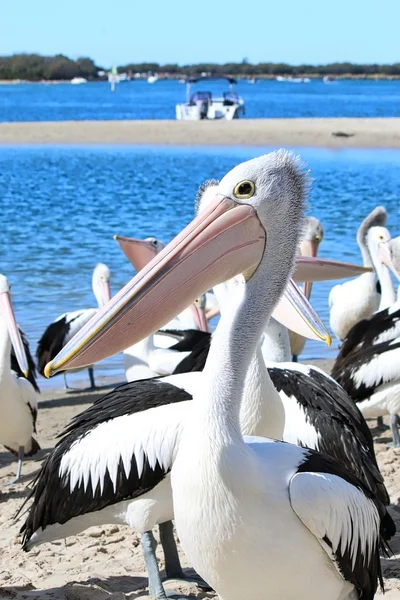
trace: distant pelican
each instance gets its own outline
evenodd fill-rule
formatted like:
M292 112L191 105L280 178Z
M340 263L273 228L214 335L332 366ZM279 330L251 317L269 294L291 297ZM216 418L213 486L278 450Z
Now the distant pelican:
M10 287L5 276L0 274L0 443L19 458L15 482L20 478L22 465L24 456L32 456L41 449L33 434L36 430L37 406L37 394L33 386L25 377L21 377L11 369L11 347L13 347L16 360L22 373L27 377L29 368L23 341L16 323L10 295Z
M315 257L317 256L319 246L324 236L324 231L321 223L316 217L309 216L304 219L303 234L300 246L300 253L302 256ZM292 356L292 359L295 363L303 350L306 342L305 338L289 330L290 343ZM305 282L304 287L304 292L307 299L310 299L312 287L312 282Z
M54 358L70 339L72 339L76 334L96 313L98 309L94 308L90 308L62 314L53 322L47 327L38 343L36 354L38 363L38 370L41 375L44 375L44 370L47 363ZM100 308L108 302L111 296L110 291L110 269L104 264L100 263L94 268L92 279L92 286L93 292ZM93 366L89 366L88 369L91 389L95 388L95 383L93 370ZM70 389L68 386L65 373L64 374L65 389Z
M357 239L363 258L364 265L374 267L374 272L364 274L350 281L334 286L329 295L330 323L332 331L339 340L343 340L352 326L362 319L370 317L379 308L383 308L391 303L387 295L387 283L390 275L377 256L378 243L390 241L390 234L386 228L376 224L386 222L387 215L384 207L377 207L362 223L357 234Z
M384 546L380 533L381 505L364 485L337 461L309 449L262 438L244 438L240 426L240 412L247 373L266 323L284 291L292 272L299 239L307 186L306 178L298 161L286 151L279 151L238 165L221 180L212 203L104 308L85 329L46 369L47 374L58 368L81 366L98 357L113 353L151 333L205 290L240 273L246 280L221 318L213 339L201 383L195 392L191 414L184 424L171 472L174 514L179 538L189 562L224 600L266 600L341 600L359 597L372 599L382 579L379 552ZM125 463L112 459L112 480L119 482L118 473ZM80 470L73 479L84 489L90 480ZM179 294L173 289L179 280ZM301 314L304 308L299 302L298 309Z
M371 318L362 320L351 329L344 340L332 370L332 375L357 403L360 410L365 417L381 417L389 413L394 446L400 447L399 423L398 414L400 410L400 299L389 307L374 314ZM398 250L400 238L396 238L387 244L383 243L379 245L378 251L382 261L387 265L400 281L400 254Z

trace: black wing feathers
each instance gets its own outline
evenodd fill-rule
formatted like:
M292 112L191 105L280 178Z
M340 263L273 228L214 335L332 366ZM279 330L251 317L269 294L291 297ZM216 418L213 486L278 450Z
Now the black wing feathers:
M99 485L93 490L90 481L85 491L82 482L71 491L68 473L60 480L59 473L62 458L75 442L80 440L98 425L115 418L136 413L165 404L191 399L190 395L183 390L157 379L150 379L133 382L117 387L114 391L100 398L89 408L76 416L53 451L44 462L40 471L34 482L34 486L28 499L34 498L27 519L21 530L23 534L23 544L27 543L36 530L55 523L64 523L74 517L98 510L127 499L132 499L152 489L165 477L166 473L157 462L155 469L151 468L145 455L143 469L139 478L135 457L132 455L131 468L128 478L120 458L117 473L117 486L115 490L108 472L106 474L102 492Z

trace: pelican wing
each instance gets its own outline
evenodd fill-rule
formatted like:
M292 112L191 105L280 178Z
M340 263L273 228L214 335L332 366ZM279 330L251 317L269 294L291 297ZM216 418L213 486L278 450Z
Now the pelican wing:
M373 598L379 581L383 587L379 553L380 547L380 523L381 515L372 497L363 489L356 479L328 457L312 452L291 480L289 488L291 505L294 511L303 523L316 538L344 579L355 586L360 598Z
M64 436L44 462L30 495L33 500L27 519L21 530L24 534L23 545L29 548L29 540L36 531L56 523L63 524L75 517L105 508L121 501L135 498L154 488L170 471L185 414L182 402L190 397L185 391L154 379L125 384L98 400L88 409L75 418Z
M332 373L340 384L355 401L359 402L370 397L376 390L381 385L394 381L399 375L400 337L387 342L383 342L374 346L365 348L356 353L354 356L350 356L340 365L336 365L335 369Z

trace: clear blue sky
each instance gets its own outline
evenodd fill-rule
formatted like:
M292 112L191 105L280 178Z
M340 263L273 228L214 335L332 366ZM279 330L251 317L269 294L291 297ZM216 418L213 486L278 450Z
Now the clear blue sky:
M337 61L392 63L400 61L400 0L271 0L140 0L67 0L63 2L55 0L4 0L0 20L0 56L18 52L35 52L52 55L60 52L72 57L89 56L106 67L116 64L147 61L179 63L242 61L245 56L252 62L323 63Z

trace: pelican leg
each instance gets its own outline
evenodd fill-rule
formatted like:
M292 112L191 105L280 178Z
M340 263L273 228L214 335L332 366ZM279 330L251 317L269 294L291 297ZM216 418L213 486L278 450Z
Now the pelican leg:
M66 391L72 390L73 389L68 386L66 375L66 372L63 373L64 382L64 386Z
M390 418L390 425L392 433L393 439L393 446L396 447L400 447L400 437L399 432L398 417L396 414L392 414Z
M142 549L146 564L148 575L148 581L149 593L157 600L182 599L187 597L174 592L170 593L165 591L163 585L159 569L155 552L157 544L151 531L149 531L142 534L141 539Z
M383 431L390 428L383 423L383 418L382 416L377 418L377 428L382 431Z
M16 477L12 480L6 483L5 485L8 486L13 485L13 484L18 482L21 476L22 464L24 456L24 447L20 445L18 452L18 457L17 470Z
M95 389L96 388L94 376L94 371L93 367L89 367L88 370L90 382L90 387L91 389Z
M197 574L192 575L188 575L184 573L181 565L175 540L173 532L173 525L172 520L159 524L160 540L164 551L166 576L164 580L168 580L172 579L177 580L182 580L189 583L194 583L204 590L211 590L210 586Z
M297 363L298 361L298 356L296 355L292 355L292 362L293 362Z

